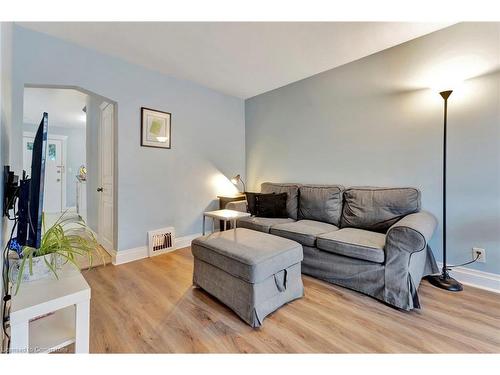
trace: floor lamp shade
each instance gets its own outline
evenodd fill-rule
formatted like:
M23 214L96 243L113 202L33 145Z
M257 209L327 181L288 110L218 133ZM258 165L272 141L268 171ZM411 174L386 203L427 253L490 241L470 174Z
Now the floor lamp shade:
M463 290L462 285L456 280L449 275L449 269L447 265L446 250L446 197L446 168L447 158L446 160L447 152L447 121L448 99L452 93L452 90L439 92L444 101L444 120L443 143L443 219L442 223L443 227L443 265L441 274L429 276L428 279L431 284L442 289L450 291L459 291Z

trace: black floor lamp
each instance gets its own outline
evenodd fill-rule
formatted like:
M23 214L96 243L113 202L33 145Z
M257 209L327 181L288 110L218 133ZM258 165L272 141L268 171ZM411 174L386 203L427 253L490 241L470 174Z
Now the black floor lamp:
M447 105L448 99L452 92L452 90L439 92L444 100L444 125L443 148L443 265L441 275L432 275L428 277L429 282L436 287L450 291L462 291L463 289L462 285L456 280L449 275L449 269L447 265L446 252L446 154L447 150L446 146L447 136Z

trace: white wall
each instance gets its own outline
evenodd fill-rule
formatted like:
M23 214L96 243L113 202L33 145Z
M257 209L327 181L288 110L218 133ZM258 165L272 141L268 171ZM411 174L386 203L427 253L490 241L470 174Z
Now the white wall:
M9 142L10 136L10 126L12 119L12 39L13 27L12 23L2 22L0 25L0 37L1 45L0 51L1 55L0 60L0 78L1 86L0 90L1 102L1 110L0 123L1 127L0 134L0 155L2 163L1 164L2 167L9 163L9 150L10 146ZM1 180L3 177L3 173L2 171L0 178ZM0 191L3 187L3 184L0 184ZM3 197L3 190L1 195Z
M3 167L8 164L9 138L9 134L8 130L11 120L11 79L12 57L12 23L2 22L0 24L0 156L2 171L0 174L0 197L3 197ZM0 244L2 251L8 239L9 224L7 219L3 217L0 220ZM0 277L0 290L2 297L4 293L3 286L3 277ZM3 350L3 330L0 330L0 346ZM0 262L3 271L3 255ZM3 317L3 312L0 307L0 313Z
M202 211L216 206L216 195L230 188L222 175L230 176L243 171L245 167L244 118L244 102L240 99L231 97L186 81L175 79L120 60L14 25L13 124L22 124L23 88L25 84L75 86L80 87L116 101L117 105L118 192L118 249L122 250L145 245L147 241L147 230L174 225L179 236L201 232ZM172 112L172 150L140 147L140 106ZM11 156L13 163L19 166L23 156L17 151L16 144L20 139L19 128L13 127Z
M0 22L0 126L4 127L3 126L3 119L3 82L4 78L3 71L3 65L4 65L2 60L3 56L3 39L2 41L3 33L3 26ZM0 230L0 245L3 250L4 245L3 224L4 219L2 217L2 227ZM3 284L3 273L1 278L0 276L0 295L3 296L4 295ZM3 196L3 173L0 179L0 196ZM3 353L3 345L4 335L2 330L0 336L0 347ZM0 157L2 154L2 144L1 146L2 139L1 128L0 131ZM0 261L0 265L3 271L3 255ZM0 307L0 316L4 317L3 316L3 311ZM1 156L1 165L3 166L4 159Z
M442 223L442 161L443 101L437 92L425 88L453 72L474 78L468 81L450 97L449 106L447 217L448 261L455 264L470 260L473 245L487 249L487 264L477 263L471 266L483 271L500 273L500 23L466 23L453 26L253 98L246 101L246 158L249 187L256 190L263 181L341 184L345 185L416 186L422 190L423 208L432 211ZM441 259L441 226L431 243L437 258Z

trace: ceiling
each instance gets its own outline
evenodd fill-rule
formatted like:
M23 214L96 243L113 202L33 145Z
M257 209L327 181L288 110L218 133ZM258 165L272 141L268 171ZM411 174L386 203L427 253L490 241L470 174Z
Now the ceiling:
M24 93L24 123L37 124L40 122L43 112L49 113L49 128L53 126L57 127L72 128L85 128L86 124L86 116L82 109L85 107L87 95L76 90L70 89L34 88L25 88Z
M77 22L73 23L63 22L21 22L21 26L51 35L125 60L168 75L191 81L227 94L243 98L248 98L361 58L451 25L451 23L340 22L225 22L197 22Z

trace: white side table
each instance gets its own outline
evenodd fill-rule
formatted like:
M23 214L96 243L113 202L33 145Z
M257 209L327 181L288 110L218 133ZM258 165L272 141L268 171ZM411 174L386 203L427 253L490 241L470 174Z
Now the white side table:
M205 235L205 218L208 217L212 218L212 232L215 232L215 221L220 220L224 222L224 228L227 222L233 222L236 228L236 221L241 218L251 216L251 214L249 213L225 209L221 209L223 210L218 210L214 211L204 212L203 217L203 235Z
M75 353L89 353L89 329L91 289L80 272L68 264L60 272L58 280L54 279L39 280L22 284L17 295L13 295L10 314L11 336L10 353L49 353L75 342ZM49 313L53 314L30 322L32 319Z

